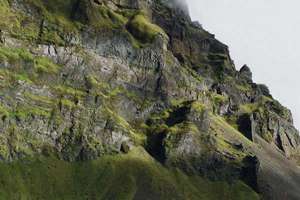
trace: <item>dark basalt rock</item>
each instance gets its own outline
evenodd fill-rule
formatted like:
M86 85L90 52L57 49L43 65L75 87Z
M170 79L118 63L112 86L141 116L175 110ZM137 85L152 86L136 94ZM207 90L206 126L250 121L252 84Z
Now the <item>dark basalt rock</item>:
M252 117L248 114L244 114L240 116L237 121L238 129L241 133L243 133L245 137L246 137L250 140L253 141L253 137L252 124L252 119L251 119Z
M121 150L120 148L121 152L126 153L128 153L130 151L130 147L128 143L126 142L122 142L121 146Z
M250 68L246 65L245 65L240 69L239 73L240 79L241 79L247 82L252 83L252 73Z
M256 156L248 156L243 159L243 161L244 167L242 168L241 175L242 179L252 188L256 191L259 192L258 181L258 173L260 165L259 160Z

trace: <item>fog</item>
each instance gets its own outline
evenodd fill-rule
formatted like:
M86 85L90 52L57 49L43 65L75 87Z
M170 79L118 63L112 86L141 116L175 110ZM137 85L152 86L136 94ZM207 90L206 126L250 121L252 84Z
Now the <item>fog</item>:
M258 83L264 83L270 88L272 95L284 105L292 110L296 127L300 128L300 66L299 58L300 50L300 16L299 12L300 4L300 0L187 0L189 7L192 19L200 22L207 30L216 35L217 38L228 45L230 49L231 55L238 69L245 63L252 69L254 81Z

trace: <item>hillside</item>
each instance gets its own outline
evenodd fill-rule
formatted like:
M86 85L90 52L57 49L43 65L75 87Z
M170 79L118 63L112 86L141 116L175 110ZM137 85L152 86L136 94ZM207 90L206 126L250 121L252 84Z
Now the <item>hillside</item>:
M186 4L171 0L0 0L0 199L110 199L114 200L205 199L292 199L300 199L299 187L300 183L300 136L293 124L291 112L272 97L266 85L253 83L251 69L245 65L237 72L227 46L215 39L214 35L203 29L199 23L191 21Z

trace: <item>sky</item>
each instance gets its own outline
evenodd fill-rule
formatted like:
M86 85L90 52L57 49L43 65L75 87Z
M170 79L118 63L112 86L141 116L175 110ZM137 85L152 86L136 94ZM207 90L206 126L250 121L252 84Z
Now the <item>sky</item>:
M269 88L273 96L292 111L296 127L300 129L300 11L299 13L300 4L300 0L187 0L189 7L191 16L194 21L198 21L210 32L216 35L217 39L229 46L231 56L235 63L236 68L238 69L244 64L246 64L252 69L254 82L266 84Z

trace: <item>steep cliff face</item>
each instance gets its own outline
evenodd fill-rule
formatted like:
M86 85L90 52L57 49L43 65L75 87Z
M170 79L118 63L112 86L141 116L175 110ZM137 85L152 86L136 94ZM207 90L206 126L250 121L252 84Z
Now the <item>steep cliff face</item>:
M170 0L51 0L1 0L0 5L0 145L0 198L9 199L225 199L299 199L300 173L298 166L300 137L293 124L291 113L272 97L267 87L253 82L250 68L246 66L237 71L229 55L228 47L217 40L197 23L191 21L186 6Z

